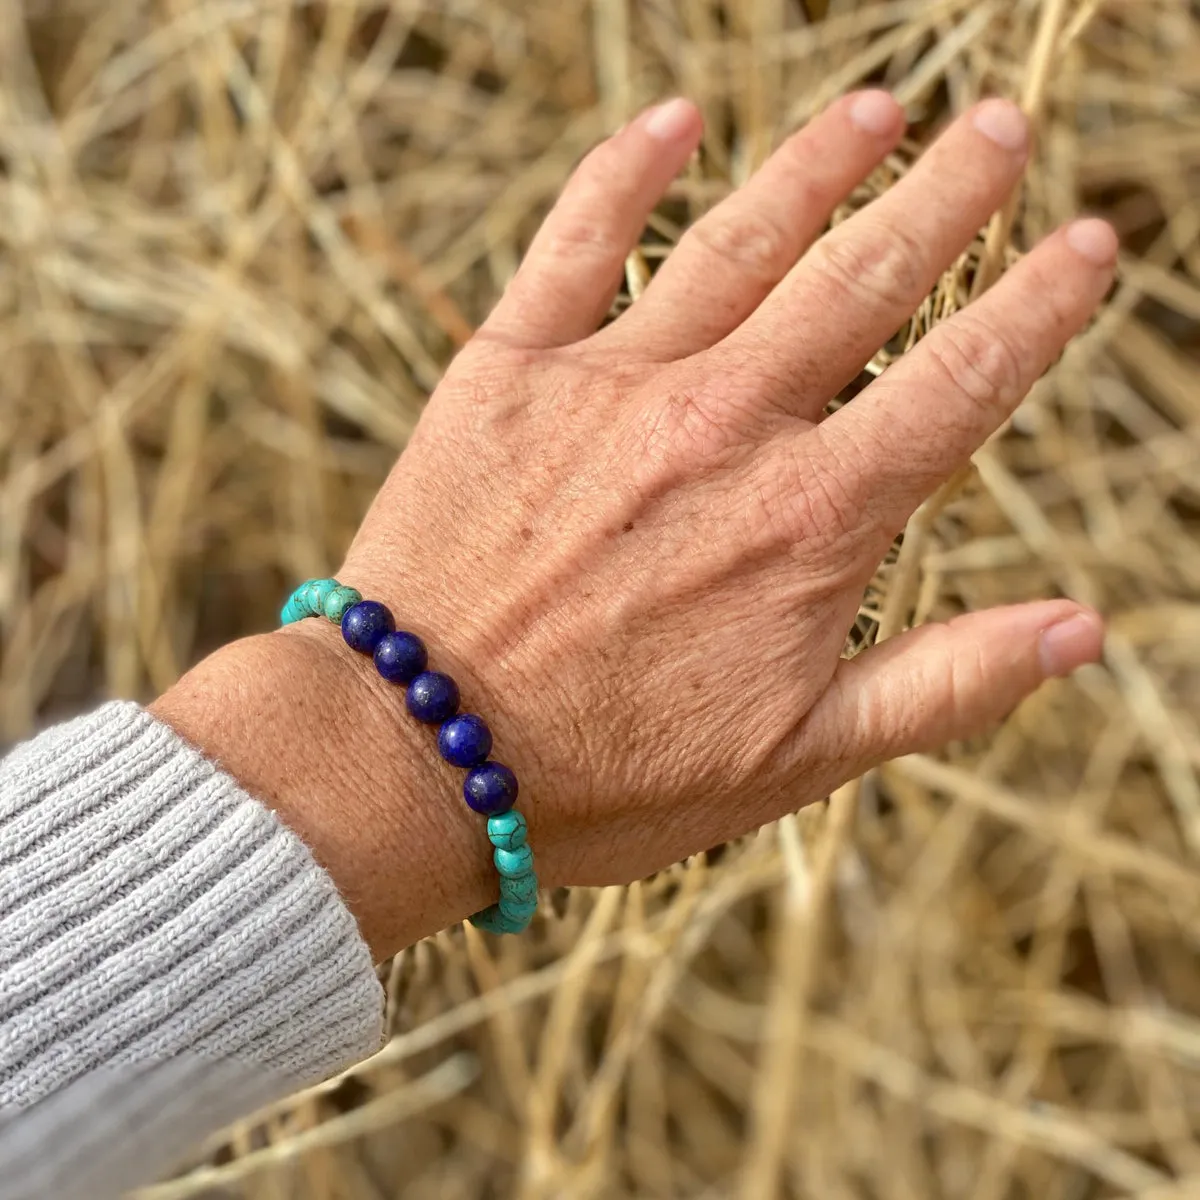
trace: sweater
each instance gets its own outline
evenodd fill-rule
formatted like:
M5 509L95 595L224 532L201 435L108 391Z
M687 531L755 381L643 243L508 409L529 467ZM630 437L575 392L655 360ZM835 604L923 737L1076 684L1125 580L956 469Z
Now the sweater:
M113 703L18 746L0 764L0 1199L5 1200L102 1200L159 1177L202 1137L274 1098L327 1076L378 1049L382 1031L382 994L367 947L333 883L300 840L217 766L133 703Z

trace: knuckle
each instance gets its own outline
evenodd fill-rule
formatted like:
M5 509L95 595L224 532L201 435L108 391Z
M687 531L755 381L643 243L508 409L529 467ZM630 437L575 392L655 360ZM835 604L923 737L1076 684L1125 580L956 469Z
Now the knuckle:
M650 410L638 424L636 454L638 487L645 494L657 494L672 490L693 474L698 465L712 463L731 443L730 431L701 393L689 388L678 388L657 399Z
M807 540L820 544L840 543L849 532L858 528L862 519L861 504L842 480L826 471L815 471L808 476L807 485L794 497L793 506L806 532Z
M844 545L848 534L860 527L863 515L861 501L844 479L837 474L819 466L803 455L789 454L764 487L758 487L752 517L762 532L788 546L802 545L809 550L820 550Z
M926 341L926 352L930 362L952 392L967 399L976 408L988 413L1019 398L1023 390L1023 374L1020 357L1007 336L981 323L965 312L939 326Z
M867 689L859 718L863 728L869 731L868 739L881 748L885 758L894 754L932 750L949 739L972 735L986 723L986 698L990 693L987 649L982 645L964 644L954 636L954 621L913 630L906 635L913 650L920 650L919 667L893 679L887 688Z
M923 262L927 253L908 232L898 228L870 227L858 230L848 223L818 242L810 254L810 265L835 293L877 308L881 303L888 308L908 310L918 302L924 289Z
M985 648L978 644L964 644L955 637L949 625L931 627L929 676L923 689L926 707L931 710L922 727L937 730L937 737L960 736L973 731L978 723L979 697L984 694L988 676Z
M548 256L579 254L608 257L613 251L612 214L625 206L631 187L609 141L592 149L579 164L555 206L543 229L540 250Z
M717 212L693 226L687 236L704 251L731 264L743 272L765 281L774 281L780 272L782 264L789 261L789 237L772 220L760 212L747 208L737 212L723 213Z
M557 221L547 231L544 247L545 254L550 259L580 257L595 258L600 257L607 258L612 252L611 240L595 222L589 219L586 210L573 215L572 219Z

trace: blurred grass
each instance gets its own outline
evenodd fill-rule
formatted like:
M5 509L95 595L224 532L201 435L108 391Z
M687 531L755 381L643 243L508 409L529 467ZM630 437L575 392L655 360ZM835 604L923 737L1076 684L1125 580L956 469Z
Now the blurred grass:
M493 302L574 161L643 103L681 90L705 109L706 141L628 265L631 296L687 224L745 178L779 140L837 93L871 80L892 88L910 110L912 139L851 203L886 189L949 116L985 93L1016 95L1037 118L1039 141L1021 199L953 269L871 373L959 305L1040 235L1082 209L1106 213L1123 235L1121 277L1109 304L962 480L919 514L865 599L852 645L965 608L1064 593L1104 610L1112 629L1104 665L1042 690L988 740L892 765L758 836L629 888L551 896L532 936L497 942L452 929L385 964L392 1042L371 1063L217 1137L191 1171L146 1195L262 1198L735 1196L1060 1198L1200 1196L1200 488L1200 14L1184 0L645 0L334 1L6 0L0 32L0 741L107 694L151 696L213 644L269 625L291 581L331 570L447 360Z

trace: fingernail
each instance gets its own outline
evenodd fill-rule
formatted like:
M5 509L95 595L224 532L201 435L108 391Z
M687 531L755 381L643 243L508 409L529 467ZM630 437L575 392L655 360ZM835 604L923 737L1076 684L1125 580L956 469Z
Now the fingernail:
M1066 234L1067 245L1082 257L1097 265L1108 265L1115 261L1118 249L1118 239L1116 233L1106 221L1095 218L1084 218L1073 222L1069 227Z
M866 92L857 97L850 108L849 115L852 123L864 131L877 136L892 132L898 124L901 110L896 100L887 92L876 90Z
M659 140L673 140L683 134L690 126L694 118L694 108L690 102L682 98L675 98L649 111L644 128L648 135Z
M1102 653L1104 631L1102 619L1095 612L1083 611L1074 614L1042 631L1039 641L1039 654L1043 671L1047 677L1064 677L1087 663L1095 662Z
M1026 146L1028 126L1025 116L1015 104L1008 100L994 99L983 102L977 109L973 119L974 127L992 142L1009 151L1020 151Z

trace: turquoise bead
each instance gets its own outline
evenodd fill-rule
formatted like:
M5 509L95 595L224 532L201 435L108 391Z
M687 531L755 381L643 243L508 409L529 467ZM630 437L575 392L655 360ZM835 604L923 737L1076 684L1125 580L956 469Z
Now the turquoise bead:
M311 615L318 616L323 614L324 606L329 595L340 586L336 580L331 578L312 580L306 590L306 595Z
M538 882L536 876L529 874L515 877L502 876L500 880L500 897L502 903L506 900L516 903L536 902L538 894Z
M281 614L281 619L285 624L289 624L311 615L305 602L305 595L308 588L313 581L307 580L296 588L291 594Z
M521 929L525 927L537 910L538 902L535 896L534 900L523 902L511 902L502 898L499 904L499 910L504 917L511 922L520 924Z
M354 589L343 588L335 578L307 579L294 590L282 610L280 616L281 622L286 625L308 617L327 615L327 609L336 594L344 601L344 608L361 599Z
M523 815L514 809L492 816L488 819L487 826L488 837L495 848L511 851L518 849L526 844L527 836L527 824Z
M518 933L524 927L506 917L497 905L493 905L470 917L471 924L485 932L499 934Z
M495 848L493 858L497 870L502 876L515 877L531 874L533 870L533 854L529 846L525 845L511 851L501 848Z
M325 617L332 622L340 626L343 616L347 610L362 601L362 595L356 589L337 584L329 593L324 602L322 611Z

